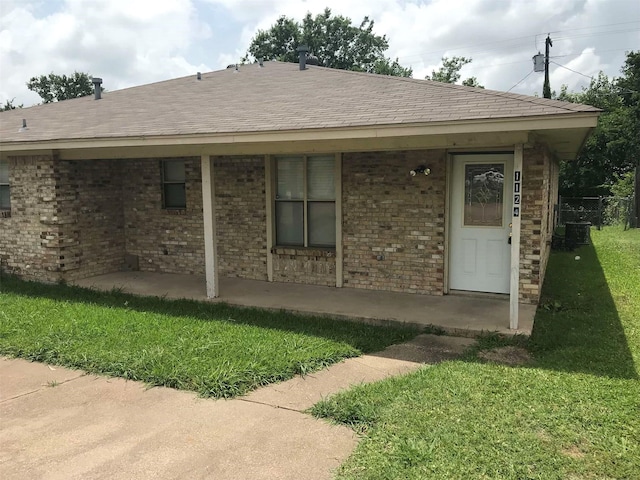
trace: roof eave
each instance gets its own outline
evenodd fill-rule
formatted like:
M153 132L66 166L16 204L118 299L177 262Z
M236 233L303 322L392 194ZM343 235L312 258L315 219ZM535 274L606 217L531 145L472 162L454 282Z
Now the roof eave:
M571 129L585 129L585 133L596 127L599 112L577 112L551 116L550 115L526 117L475 119L463 121L376 125L322 128L298 130L284 130L249 132L230 132L211 134L188 134L168 135L61 139L40 141L0 142L0 153L3 157L45 151L88 150L161 147L174 146L211 147L233 145L240 147L244 145L290 142L328 141L338 141L370 139L386 139L422 136L450 136L476 134L543 131Z

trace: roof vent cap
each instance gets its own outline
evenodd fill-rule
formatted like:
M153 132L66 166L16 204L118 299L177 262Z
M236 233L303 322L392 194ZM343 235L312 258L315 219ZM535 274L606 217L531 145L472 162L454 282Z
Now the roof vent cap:
M102 78L96 77L92 77L92 82L94 86L94 96L95 100L97 100L101 99L101 93L102 89L101 86L102 82Z
M297 51L299 55L299 69L301 70L305 70L306 68L307 54L309 50L308 46L304 45L302 45L297 48Z

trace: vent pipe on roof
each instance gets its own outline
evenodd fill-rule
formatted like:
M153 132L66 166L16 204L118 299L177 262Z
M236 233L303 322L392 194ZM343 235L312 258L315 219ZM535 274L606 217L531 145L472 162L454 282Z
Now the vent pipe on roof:
M260 68L264 67L263 60L263 58L261 58L257 61L259 62L259 67L262 67Z
M297 51L299 55L299 66L300 70L305 70L306 68L306 64L307 54L309 50L307 46L306 45L302 45L297 48Z
M197 72L197 80L201 80L201 72Z
M28 130L27 122L26 119L22 119L22 127L17 131L20 133L25 131Z
M101 89L102 79L97 77L92 77L92 82L94 86L94 96L95 100L97 100L101 99L101 95L102 87Z

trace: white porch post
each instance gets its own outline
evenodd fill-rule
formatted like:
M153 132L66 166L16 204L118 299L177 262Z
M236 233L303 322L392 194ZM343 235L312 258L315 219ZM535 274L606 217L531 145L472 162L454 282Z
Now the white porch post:
M209 155L201 155L201 162L203 209L204 237L205 247L205 261L206 289L208 298L214 298L219 296L217 262L215 204L214 174L213 161Z
M335 156L335 168L334 172L335 178L335 188L336 228L336 256L335 260L336 264L336 287L340 288L343 287L343 256L342 233L342 154L338 152Z
M522 175L523 167L523 144L516 144L514 151L513 208L511 221L512 225L511 234L511 260L510 293L510 329L518 329L519 323L519 291L520 257L520 234L521 230L522 198L522 191L523 179Z
M273 202L274 194L274 162L268 154L265 158L265 198L266 220L266 242L267 275L268 282L273 282L274 273L273 264L273 248L275 244L273 239L275 230L274 217L274 206Z

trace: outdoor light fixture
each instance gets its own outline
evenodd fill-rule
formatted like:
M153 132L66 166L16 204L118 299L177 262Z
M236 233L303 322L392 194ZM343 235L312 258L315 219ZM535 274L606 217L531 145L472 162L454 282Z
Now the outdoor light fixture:
M418 174L423 174L427 176L431 174L431 169L425 165L421 165L416 168L415 169L410 171L410 175L412 176L416 176Z

